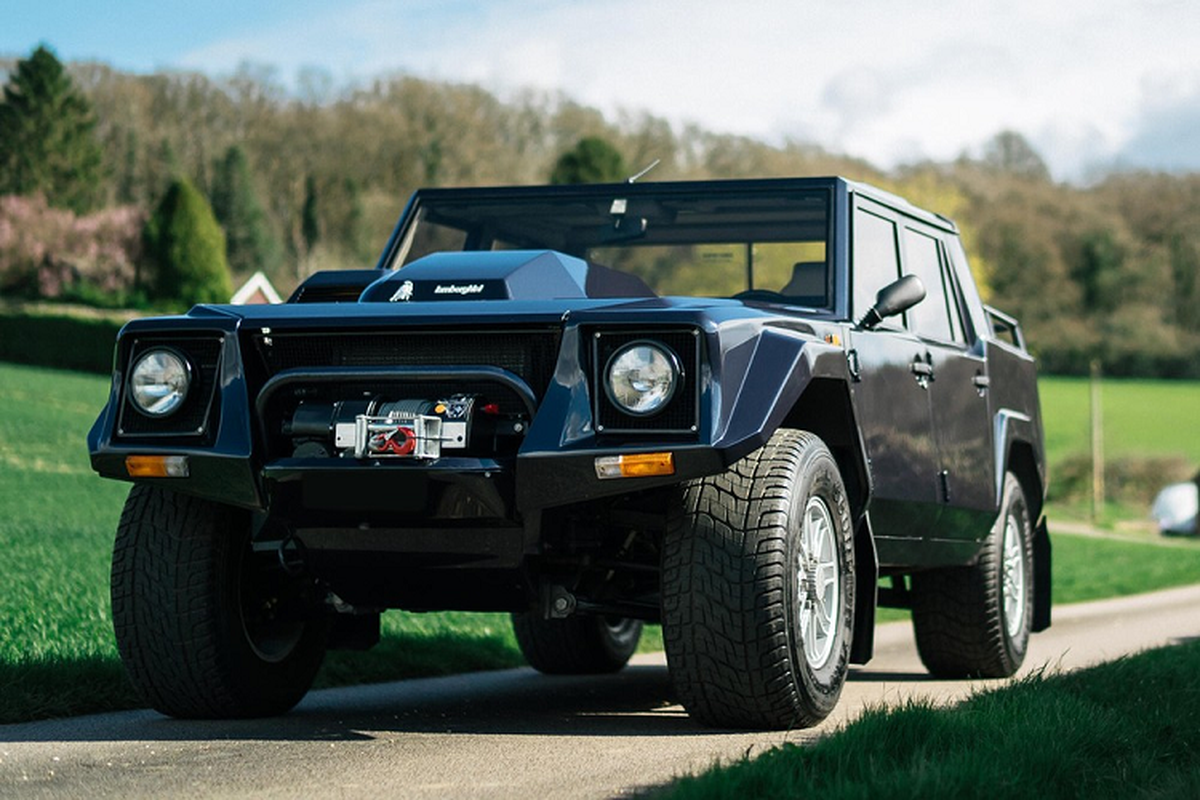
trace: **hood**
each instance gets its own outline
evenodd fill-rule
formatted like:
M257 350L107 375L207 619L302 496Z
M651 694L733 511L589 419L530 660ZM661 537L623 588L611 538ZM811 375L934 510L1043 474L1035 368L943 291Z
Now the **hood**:
M435 253L419 259L398 270L388 272L365 289L359 299L360 303L390 302L417 303L474 300L550 300L640 298L656 297L655 293L637 277L554 251L492 251Z

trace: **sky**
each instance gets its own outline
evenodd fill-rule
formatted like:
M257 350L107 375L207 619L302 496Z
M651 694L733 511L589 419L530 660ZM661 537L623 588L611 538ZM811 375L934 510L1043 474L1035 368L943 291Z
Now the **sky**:
M337 87L398 72L434 79L479 84L505 98L527 88L557 92L610 114L648 112L680 126L694 123L714 132L747 135L775 144L794 139L867 160L884 168L926 159L942 161L981 153L986 142L1000 130L1015 130L1033 144L1058 180L1081 182L1111 167L1200 172L1200 2L1193 0L722 0L298 0L263 2L228 0L176 4L155 0L0 0L0 55L23 56L44 41L64 60L97 60L128 71L197 70L218 78L246 63L274 68L282 82L294 85L302 71L326 73Z

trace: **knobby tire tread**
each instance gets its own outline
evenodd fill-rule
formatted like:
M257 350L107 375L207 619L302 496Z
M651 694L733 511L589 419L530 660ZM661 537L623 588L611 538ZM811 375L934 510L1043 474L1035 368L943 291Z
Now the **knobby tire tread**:
M792 673L785 608L788 574L785 524L802 458L819 439L802 431L779 431L769 443L720 474L689 483L685 490L682 509L671 519L664 549L663 572L663 635L675 689L692 716L708 725L744 728L786 728L812 725L824 717L801 708Z
M618 652L606 643L604 626L599 618L590 616L573 616L563 619L545 620L533 612L512 614L513 628L520 648L528 663L539 671L548 674L568 675L601 674L615 672L623 668L636 648L637 639L640 635L640 629L631 646Z
M303 652L275 666L269 680L248 676L230 647L229 617L222 618L221 583L241 541L236 535L236 511L205 500L144 485L133 486L119 522L113 556L111 590L114 631L118 649L133 686L150 705L165 714L183 718L232 718L266 716L288 711L306 692L323 654L323 642L307 642Z
M1024 644L1016 655L1010 651L1004 620L1002 589L1003 528L1011 491L1021 491L1015 477L1008 475L1004 492L1005 501L996 525L999 529L990 531L976 563L970 566L934 569L913 576L913 618L914 632L921 660L932 675L945 678L1001 678L1011 676L1019 667L1024 654ZM1031 544L1027 508L1022 497L1019 502L1025 511L1024 531L1027 552ZM1027 580L1032 580L1032 570L1027 571Z

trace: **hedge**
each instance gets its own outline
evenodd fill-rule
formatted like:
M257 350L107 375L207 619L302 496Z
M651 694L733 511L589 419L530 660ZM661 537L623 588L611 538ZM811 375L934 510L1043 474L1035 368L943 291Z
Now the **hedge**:
M0 312L0 360L70 370L107 374L111 374L115 341L123 322L108 319L34 314L18 311Z

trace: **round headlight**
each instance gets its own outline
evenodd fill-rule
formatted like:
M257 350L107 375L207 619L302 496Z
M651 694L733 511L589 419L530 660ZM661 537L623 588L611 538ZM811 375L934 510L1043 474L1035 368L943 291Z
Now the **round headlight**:
M636 416L647 416L658 412L669 402L677 387L679 375L678 360L673 352L663 346L649 342L639 341L625 345L610 357L605 370L606 391L611 401L626 413Z
M130 395L134 405L138 410L152 417L164 417L176 412L186 399L191 381L191 368L187 361L175 352L164 349L153 349L141 356L131 371L130 380Z

